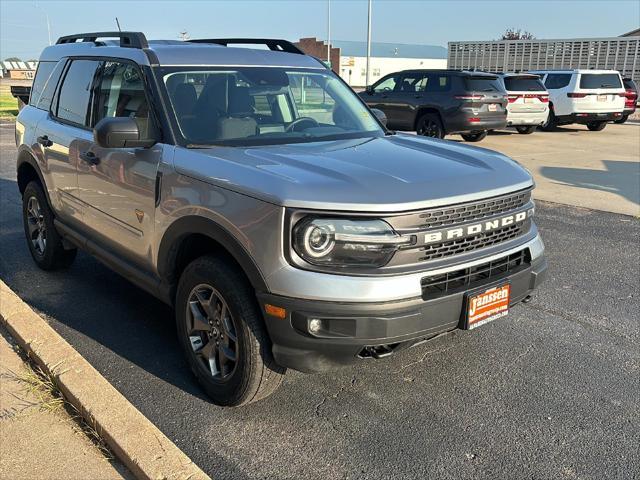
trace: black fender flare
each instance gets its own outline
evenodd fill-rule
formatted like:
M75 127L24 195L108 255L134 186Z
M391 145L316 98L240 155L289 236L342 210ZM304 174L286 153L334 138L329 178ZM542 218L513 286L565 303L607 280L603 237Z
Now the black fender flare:
M192 234L199 234L208 237L222 246L241 267L256 292L269 292L266 282L260 270L247 251L236 238L223 227L213 220L200 216L190 215L178 219L171 224L165 232L159 246L157 272L164 283L175 284L177 279L173 277L173 270L176 264L178 251L181 240Z
M21 167L26 163L30 165L35 170L47 199L50 206L52 205L47 186L39 164L31 150L23 145L18 148L18 152L16 164L16 174L18 175ZM17 177L17 182L21 195L23 192L23 188L21 187Z

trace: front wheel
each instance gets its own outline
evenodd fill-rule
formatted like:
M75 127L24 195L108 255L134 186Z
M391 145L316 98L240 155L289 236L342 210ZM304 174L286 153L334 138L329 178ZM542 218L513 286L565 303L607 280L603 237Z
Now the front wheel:
M624 114L621 118L614 121L615 124L623 124L628 120L629 116L627 113L625 116Z
M223 406L240 406L265 398L274 392L280 385L285 369L275 364L271 351L271 343L252 288L237 267L222 259L205 255L189 264L180 278L176 299L176 320L178 336L192 371L203 388L215 404Z
M587 124L587 128L591 131L599 131L603 130L606 126L607 122L605 121L602 121L598 122L591 122Z
M65 268L71 265L77 255L77 249L65 249L61 238L55 228L53 213L48 204L47 198L42 188L38 182L32 181L27 185L23 194L23 223L29 249L33 259L38 267L44 270L53 270Z
M516 129L519 134L531 134L535 131L536 127L537 126L517 126Z
M462 138L466 141L471 142L478 142L482 140L487 136L488 132L486 131L478 131L480 132L476 132L461 134Z
M442 139L446 135L441 121L439 115L432 113L428 113L420 117L417 123L416 130L416 134L434 138Z

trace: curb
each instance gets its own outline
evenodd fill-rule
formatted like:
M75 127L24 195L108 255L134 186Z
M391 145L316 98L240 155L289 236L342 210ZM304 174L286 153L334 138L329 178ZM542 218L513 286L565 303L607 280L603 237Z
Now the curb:
M54 377L66 400L75 406L89 424L94 427L114 453L137 478L152 480L212 480L205 473L122 395L94 368L0 279L0 320L23 349L50 375Z

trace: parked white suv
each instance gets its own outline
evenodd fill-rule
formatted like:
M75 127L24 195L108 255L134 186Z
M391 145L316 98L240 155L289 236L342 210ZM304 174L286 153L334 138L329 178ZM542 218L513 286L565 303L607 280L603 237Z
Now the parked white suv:
M551 70L533 72L541 77L550 96L550 112L547 123L542 128L548 131L553 130L556 126L574 123L585 124L591 131L599 131L605 128L607 122L614 121L622 117L625 101L625 91L620 74L614 70Z
M549 94L546 89L539 76L533 74L508 73L500 75L508 95L507 116L507 126L513 126L521 134L530 134L534 132L537 126L541 126L546 123L549 115Z

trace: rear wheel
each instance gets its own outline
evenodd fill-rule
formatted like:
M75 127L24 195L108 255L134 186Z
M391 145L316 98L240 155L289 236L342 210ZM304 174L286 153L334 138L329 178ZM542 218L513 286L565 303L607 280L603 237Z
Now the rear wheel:
M541 130L548 132L554 131L557 127L558 126L557 119L553 111L554 110L550 110L546 122L541 125Z
M462 134L461 135L464 140L470 142L478 142L482 140L487 136L488 132L486 131L480 131L478 132L474 132Z
M191 368L200 384L216 405L237 406L251 403L266 397L275 391L281 383L285 370L274 362L271 351L271 344L252 288L239 270L225 260L210 256L204 256L192 262L184 271L179 282L176 300L176 322L179 339Z
M587 124L587 128L591 131L599 131L603 130L606 126L607 122L605 121L602 121L598 122L591 122Z
M619 124L624 124L627 120L629 116L627 113L626 115L624 115L619 119L615 120L614 123Z
M23 196L23 223L29 249L33 259L39 268L46 270L54 270L70 266L77 255L77 249L65 249L61 238L54 226L54 216L48 204L47 199L42 188L38 182L32 181L26 186Z
M432 113L428 113L421 116L417 122L416 131L417 134L433 138L443 139L445 135L444 129L440 118L438 114Z
M517 126L516 129L519 134L531 134L535 131L536 127L537 126Z

